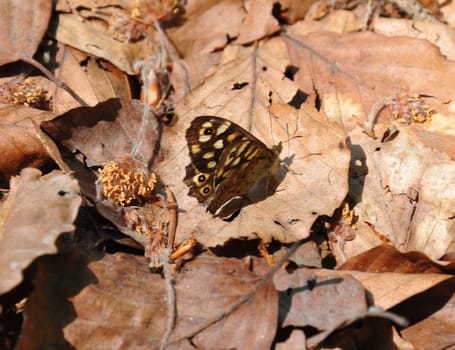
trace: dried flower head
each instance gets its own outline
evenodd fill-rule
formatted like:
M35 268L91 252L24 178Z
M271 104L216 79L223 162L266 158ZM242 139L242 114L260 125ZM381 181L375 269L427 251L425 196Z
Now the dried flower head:
M104 164L102 169L99 172L98 182L102 187L102 192L105 197L110 199L120 206L125 206L133 204L140 204L151 199L157 180L155 174L149 172L143 164L139 161L128 158L120 161L112 161Z
M420 97L407 94L402 94L394 99L389 105L389 107L394 118L399 122L408 124L415 123L424 123L430 121L432 116L434 112L430 107L425 105L423 99Z

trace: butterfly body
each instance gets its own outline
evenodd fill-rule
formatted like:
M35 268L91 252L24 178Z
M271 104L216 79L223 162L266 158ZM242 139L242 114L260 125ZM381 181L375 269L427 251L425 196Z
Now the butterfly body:
M247 195L256 184L268 176L270 171L279 167L279 154L281 150L281 144L273 147L271 149L250 133L233 122L223 118L212 116L201 116L194 119L186 133L186 137L190 153L191 163L186 168L186 175L184 181L189 187L189 195L194 196L199 202L207 205L207 210L214 215L222 207L233 198Z

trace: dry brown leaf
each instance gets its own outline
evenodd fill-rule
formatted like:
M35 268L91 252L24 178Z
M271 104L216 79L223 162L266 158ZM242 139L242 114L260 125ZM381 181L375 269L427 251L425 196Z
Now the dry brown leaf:
M55 241L61 233L69 232L74 229L73 221L75 220L81 201L77 181L67 174L55 174L46 178L42 177L39 170L31 168L24 168L20 176L11 180L11 190L7 200L3 203L1 217L0 244L0 257L2 266L0 282L0 294L7 292L22 280L22 272L36 257L57 252Z
M384 321L388 320L403 323L403 319L396 315L384 312L369 305L365 289L356 279L346 274L340 274L325 270L300 270L290 273L280 270L274 277L275 286L281 292L280 309L280 321L283 327L289 326L298 327L312 327L318 331L306 341L307 347L312 348L325 339L337 329L345 328L357 321L362 320L362 329L359 336L349 332L349 328L343 330L347 333L331 337L337 339L333 344L341 344L345 342L352 342L354 337L361 340L364 348L370 348L364 345L371 343L371 337L365 337L369 328L373 327L376 335L384 332L384 325L379 328L370 326L371 318L375 319L380 318ZM387 322L385 329L389 329L391 325ZM384 344L388 341L384 339Z
M340 270L354 270L368 272L374 272L379 273L384 272L407 273L444 273L446 270L444 265L440 265L429 259L425 254L414 251L415 252L402 253L392 246L388 244L383 244L351 258L339 267Z
M357 16L353 11L338 10L328 14L328 15L319 20L312 20L308 19L303 21L299 21L287 28L290 34L295 33L302 35L307 35L313 32L322 32L327 31L341 33L358 32L364 27L364 17Z
M295 77L295 81L305 93L310 94L310 98L316 98L312 91L317 91L323 109L329 118L342 122L347 131L356 128L359 122L364 122L373 104L384 97L406 93L434 96L441 101L448 101L453 97L449 92L455 88L455 82L445 77L455 73L455 64L444 58L436 47L426 41L403 37L389 38L372 33L358 33L338 34L327 32L315 32L303 38L291 31L292 35L286 35L285 41L287 42L292 64L300 68ZM380 123L390 123L390 119L381 115ZM442 108L442 103L438 103L437 107ZM355 116L362 119L355 119L351 116Z
M387 310L399 304L409 298L430 289L438 284L451 278L451 275L435 274L417 274L395 273L388 272L380 273L375 273L352 271L345 271L344 273L351 275L361 282L364 287L369 291L374 298L375 305Z
M105 59L113 64L123 71L133 76L138 73L134 66L136 62L150 56L154 55L155 51L151 42L147 40L143 40L136 42L121 42L116 40L106 32L105 27L101 26L95 21L83 21L75 14L61 14L53 20L52 26L54 27L52 35L60 42L78 49L94 56Z
M277 343L275 349L278 350L304 350L303 344L307 343L306 342L306 340L305 333L301 330L294 330L286 341Z
M455 39L455 30L446 24L438 22L420 21L409 20L389 18L377 17L372 24L373 29L376 33L388 36L406 36L420 39L424 39L440 48L442 54L446 56L449 59L454 60L455 56L455 47L454 43Z
M335 273L334 272L323 275L318 272L320 270L309 270L301 269L290 274L282 270L277 272L274 278L275 285L278 291L286 292L286 298L289 304L285 304L286 299L281 306L280 314L286 316L282 320L283 326L292 325L298 327L311 326L321 331L332 330L366 313L368 307L363 286L353 278L346 275Z
M362 196L362 202L354 210L359 217L358 232L357 237L366 240L375 233L370 226L363 224L364 221L373 225L375 230L384 235L401 251L417 250L426 254L433 259L438 259L448 251L453 239L453 222L455 199L455 162L447 155L424 144L406 129L402 129L399 135L391 141L385 143L375 142L376 148L367 148L366 152L369 160L365 165L368 169L369 176L366 177L362 188L357 184L351 188ZM362 242L354 240L346 245L347 255L357 254L361 251L355 245Z
M168 30L168 34L172 41L184 58L191 56L197 56L200 60L204 55L223 48L228 44L228 38L234 38L238 36L239 32L239 28L245 16L245 12L243 8L243 1L239 0L225 0L214 2L210 0L190 0L185 7L184 21L183 25Z
M52 10L52 2L45 0L34 1L28 4L24 4L22 0L3 0L1 3L0 28L2 47L0 51L0 65L20 60L29 61L36 51L38 46L44 35L48 25Z
M87 159L88 166L97 165L129 155L138 141L143 115L143 104L138 100L124 101L116 99L111 99L92 107L84 107L76 108L53 120L42 124L42 128L54 139L58 141L72 152L79 150ZM145 127L141 147L137 155L136 159L148 165L152 164L156 156L160 130L159 122L155 116L150 113L148 122Z
M70 256L48 257L39 261L37 275L34 280L34 285L42 287L35 289L28 301L25 310L26 320L18 348L24 349L31 345L49 348L51 344L69 343L78 349L93 349L102 347L112 349L157 349L166 330L167 318L167 295L164 280L160 275L151 273L143 258L122 253L100 257L74 253ZM259 280L259 276L249 270L248 265L237 259L224 259L209 257L201 257L190 263L176 276L177 314L177 323L168 349L180 349L185 340L172 343L194 331L207 321L229 310L230 306L251 290ZM271 282L265 284L251 299L236 311L194 337L191 342L201 348L217 348L221 343L228 348L269 348L275 335L278 307L277 293ZM39 323L44 327L35 327Z
M56 63L51 66L55 74L87 102L87 104L92 106L111 98L131 99L130 83L126 74L108 62L98 60L76 49L70 47L61 43L57 43L57 51L49 50L51 57L51 63ZM73 108L80 107L80 104L64 90L58 88L51 82L47 80L47 84L43 84L43 88L47 90L49 95L52 96L54 111L57 114L62 114ZM45 47L42 51L46 52Z
M355 208L355 213L358 217L358 238L346 244L347 256L355 255L380 243L370 227L390 239L401 250L419 250L436 259L447 251L453 239L453 206L454 196L453 185L455 142L453 135L453 117L451 105L444 106L441 101L448 101L453 97L447 92L455 89L455 83L445 77L455 72L455 65L443 57L437 48L425 41L401 37L388 38L370 33L338 35L330 33L314 33L301 40L294 37L287 37L292 64L301 68L296 75L296 81L304 92L315 90L328 117L339 122L349 134L349 146L354 156L350 173L351 179L350 196L360 203ZM426 101L438 111L428 123L406 126L390 119L390 114L381 113L375 125L379 136L387 129L395 127L399 132L396 138L384 143L367 137L358 124L363 123L373 104L387 96L396 96L410 91L437 97Z
M453 346L455 339L454 305L455 299L455 281L452 277L451 279L439 284L427 291L410 298L394 309L399 313L406 316L412 325L400 331L402 337L413 344L416 349L434 348L443 349L448 349Z
M281 0L278 4L281 13L279 17L289 24L292 24L298 21L303 20L308 10L313 4L317 2L317 0Z
M246 6L247 14L244 20L240 26L240 32L238 37L235 42L239 44L246 44L256 40L258 40L276 32L280 29L277 19L273 16L272 11L276 3L274 0L257 0L246 2Z
M55 114L31 108L15 105L0 105L1 130L2 136L0 140L0 153L2 156L0 159L0 171L1 177L8 179L9 177L17 174L25 167L40 167L50 161L50 157L37 136L35 131L31 122L32 118L38 124L42 121L54 118Z
M347 150L344 146L344 137L340 129L328 122L323 115L303 104L299 112L289 105L280 105L292 100L296 93L293 82L284 77L287 62L282 40L278 38L265 43L260 48L242 52L240 56L220 66L206 81L179 104L176 109L179 120L172 129L165 129L162 146L164 162L156 165L158 174L171 187L177 198L179 208L183 210L180 215L177 238L182 239L189 235L194 235L198 241L210 246L221 244L229 238L243 236L252 237L253 232L267 242L273 238L287 242L306 237L313 222L319 214L331 215L346 194L346 174L349 158ZM185 177L184 168L189 162L188 150L185 140L185 132L194 116L207 114L225 117L241 125L270 146L281 141L285 143L281 157L291 169L275 194L263 201L242 209L239 217L229 223L218 219L213 219L195 199L187 195L188 189L181 180Z

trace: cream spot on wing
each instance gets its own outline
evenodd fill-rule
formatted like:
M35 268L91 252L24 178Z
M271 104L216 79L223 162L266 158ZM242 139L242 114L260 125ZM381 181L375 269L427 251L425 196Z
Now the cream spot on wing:
M224 147L224 143L222 139L217 140L214 144L213 143L214 148L218 149L222 149Z
M232 164L232 166L236 166L240 163L241 159L241 157L237 157Z
M228 166L232 161L233 159L234 158L229 155L226 159L225 163L223 164L226 166Z
M242 143L238 149L237 153L238 155L242 154L242 153L245 149L250 143L249 141L247 142Z
M247 154L243 155L248 159L246 160L250 160L252 159L256 156L257 156L260 151L260 149L258 148L254 148L254 151L249 153L247 156Z
M207 168L211 169L216 167L217 163L214 161L212 161L207 164Z
M203 123L202 126L204 128L209 128L213 127L213 125L211 121L207 121Z
M208 152L204 154L203 154L202 158L207 159L213 158L215 154L214 152Z
M212 135L202 135L200 136L199 136L198 140L203 143L209 141L212 137Z
M193 154L197 154L197 153L201 152L201 147L198 145L196 144L191 146L191 150Z
M222 123L218 128L216 132L216 135L219 135L223 133L230 127L231 123L232 122L226 121Z

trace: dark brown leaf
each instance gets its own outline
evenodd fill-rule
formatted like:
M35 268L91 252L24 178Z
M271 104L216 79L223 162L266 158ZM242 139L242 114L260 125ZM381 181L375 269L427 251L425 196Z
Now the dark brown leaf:
M55 140L59 142L73 152L77 150L83 153L89 166L97 165L129 155L138 141L143 115L143 105L139 100L125 101L117 99L111 99L92 107L82 107L74 109L51 121L41 124L42 128ZM160 125L157 119L153 114L149 112L149 121L145 125L145 129L142 138L142 146L135 158L150 167L157 154L157 145L160 135Z

